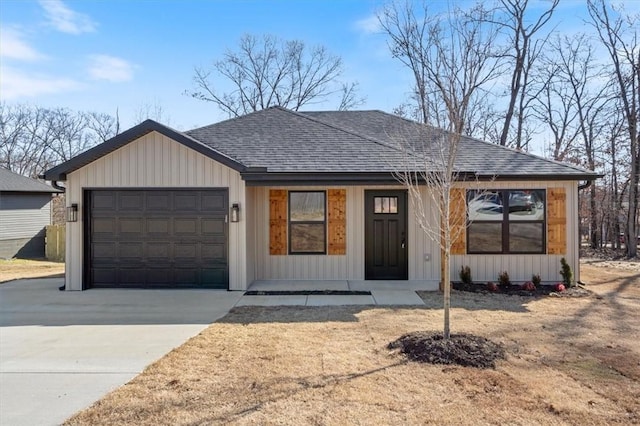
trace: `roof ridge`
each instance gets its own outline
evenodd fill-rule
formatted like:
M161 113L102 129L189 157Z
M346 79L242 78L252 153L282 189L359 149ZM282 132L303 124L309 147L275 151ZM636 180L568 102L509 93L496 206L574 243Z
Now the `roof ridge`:
M305 115L305 112L293 111L281 107L277 107L284 111L295 115L300 117L323 125L334 129L380 145L386 148L392 149L399 152L404 152L400 149L392 145L383 142L377 139L367 136L361 134L357 132L347 129L343 128L332 123L327 122L316 118ZM333 112L339 112L338 110Z

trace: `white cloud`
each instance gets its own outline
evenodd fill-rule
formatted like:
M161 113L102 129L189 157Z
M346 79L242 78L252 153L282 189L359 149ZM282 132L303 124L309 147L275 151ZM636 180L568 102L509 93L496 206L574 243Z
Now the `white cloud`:
M381 32L381 27L377 15L374 14L368 17L359 20L355 22L355 28L361 32L368 34L373 34Z
M0 43L1 47L0 52L0 57L5 58L31 62L43 59L45 56L29 45L23 38L22 34L18 30L2 27L4 28L0 28Z
M66 78L62 78L39 74L30 73L23 70L5 66L2 66L0 70L2 77L0 80L0 91L4 100L15 100L49 94L53 94L81 89L83 86L80 82Z
M57 30L69 34L78 34L95 31L97 24L87 15L74 11L68 7L60 0L40 0L40 4L45 11L50 25Z
M88 73L93 79L100 80L106 80L112 82L122 82L132 80L135 66L123 59L107 55L93 55L89 57L90 63L88 69Z

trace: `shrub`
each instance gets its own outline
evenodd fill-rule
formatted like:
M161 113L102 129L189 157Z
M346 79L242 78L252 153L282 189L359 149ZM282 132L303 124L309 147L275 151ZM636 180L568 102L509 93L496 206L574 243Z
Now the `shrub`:
M534 283L530 281L526 282L520 287L524 290L527 291L535 291L536 289L536 287Z
M487 289L492 292L496 292L498 290L498 286L493 282L488 282L487 285Z
M506 271L504 271L500 273L498 277L498 281L500 286L505 287L511 285L511 283L509 275Z
M536 274L532 275L531 281L536 287L540 285L541 283L541 278L539 274Z
M469 266L462 266L461 270L459 274L461 281L465 284L472 284L472 278L470 268Z
M566 261L565 257L561 258L561 268L560 273L563 279L564 286L568 288L573 286L574 285L573 280L573 274L571 268Z
M555 291L557 292L561 292L565 291L565 287L563 283L557 283L555 286Z

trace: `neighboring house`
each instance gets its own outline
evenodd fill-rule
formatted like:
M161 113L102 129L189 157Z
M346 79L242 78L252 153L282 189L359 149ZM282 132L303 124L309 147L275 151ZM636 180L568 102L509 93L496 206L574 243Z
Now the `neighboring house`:
M440 248L418 228L406 191L392 175L407 163L392 134L411 135L416 123L379 111L321 112L295 112L276 107L182 133L148 120L44 173L47 180L66 181L67 205L79 204L78 222L67 224L66 289L78 290L96 287L198 287L244 290L255 281L284 280L407 280L418 287L437 289L441 275ZM457 214L466 215L465 193L476 219L455 243L451 266L454 278L462 265L469 265L476 281L495 280L501 271L507 270L513 280L529 280L532 274L540 274L543 281L560 281L560 258L565 257L578 276L578 182L598 178L594 173L481 141L463 137L456 165L461 172L476 174L491 196L476 200L471 184L461 183L454 194L463 201Z
M45 227L51 223L51 206L52 194L60 191L33 179L22 176L0 167L0 258L43 258L45 254Z

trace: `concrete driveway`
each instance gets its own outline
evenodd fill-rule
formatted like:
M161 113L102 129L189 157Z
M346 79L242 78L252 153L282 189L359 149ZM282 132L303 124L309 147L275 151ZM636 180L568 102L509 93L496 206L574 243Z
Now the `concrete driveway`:
M58 425L67 418L133 378L148 365L201 331L213 322L227 313L240 299L242 292L202 290L91 290L83 292L59 292L58 287L63 284L62 279L36 279L16 281L0 285L0 425Z

